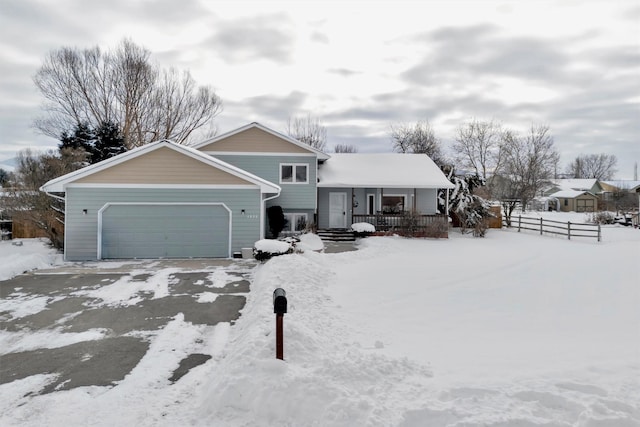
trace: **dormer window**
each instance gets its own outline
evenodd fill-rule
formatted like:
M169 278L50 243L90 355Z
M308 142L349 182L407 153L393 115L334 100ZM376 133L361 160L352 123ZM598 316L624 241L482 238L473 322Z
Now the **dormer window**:
M280 183L285 183L308 184L308 164L280 164Z

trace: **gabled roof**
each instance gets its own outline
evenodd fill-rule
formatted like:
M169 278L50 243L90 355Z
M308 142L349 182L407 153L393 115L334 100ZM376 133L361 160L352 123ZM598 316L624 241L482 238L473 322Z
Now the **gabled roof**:
M550 195L549 197L560 198L575 198L585 194L587 194L591 196L596 197L595 195L588 191L574 190L561 190Z
M253 128L257 128L274 136L306 150L317 155L319 160L325 160L329 158L329 155L302 142L296 139L269 128L257 122L253 122L244 126L198 143L192 146L194 149L198 149L225 139L237 134Z
M134 149L89 166L51 180L44 184L39 190L49 192L65 192L66 186L74 182L144 155L151 152L164 148L168 148L217 169L221 170L258 186L263 193L279 193L281 189L279 186L230 164L222 161L192 148L167 140L160 140Z
M615 188L611 191L625 190L635 192L640 186L640 180L609 180L603 182L604 184Z
M556 179L551 182L561 190L577 190L589 191L600 182L596 179Z
M347 154L332 154L330 159L320 166L318 187L367 188L451 188L455 187L446 177L436 164L426 154L406 154L392 153L370 154L351 153Z

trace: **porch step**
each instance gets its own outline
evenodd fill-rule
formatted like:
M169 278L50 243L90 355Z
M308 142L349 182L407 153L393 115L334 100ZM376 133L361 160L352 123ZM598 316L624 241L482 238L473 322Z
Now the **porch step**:
M325 241L355 241L355 234L353 231L345 229L318 229L317 233L320 238Z

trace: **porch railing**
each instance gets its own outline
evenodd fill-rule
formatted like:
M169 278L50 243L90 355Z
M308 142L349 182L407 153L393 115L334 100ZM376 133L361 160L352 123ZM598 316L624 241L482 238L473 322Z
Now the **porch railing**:
M442 214L430 215L420 215L408 214L353 214L353 223L357 223L362 222L369 223L375 226L377 231L398 231L410 228L425 229L429 226L435 223L440 223L444 226L448 226L448 217Z

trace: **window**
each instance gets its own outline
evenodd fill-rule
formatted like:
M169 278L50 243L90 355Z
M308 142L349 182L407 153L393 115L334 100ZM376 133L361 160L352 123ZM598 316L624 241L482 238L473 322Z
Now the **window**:
M405 206L406 202L405 195L384 195L382 198L382 209L383 213L392 214L396 214L401 213L405 211Z
M371 215L375 214L375 194L368 194L367 197L367 214Z
M283 231L288 232L300 232L305 230L307 226L307 213L286 213L284 214L286 221Z
M308 183L308 164L281 164L280 175L280 183Z

